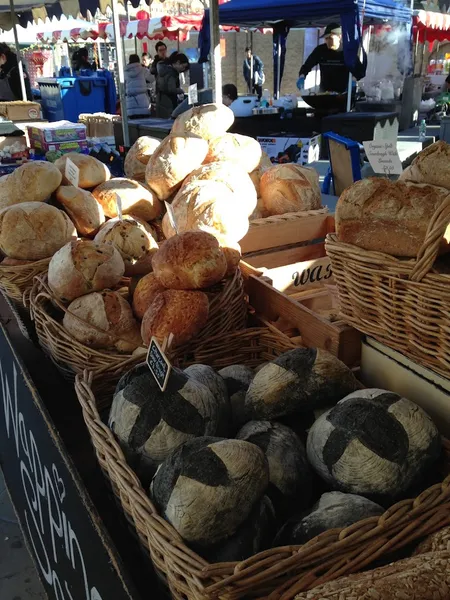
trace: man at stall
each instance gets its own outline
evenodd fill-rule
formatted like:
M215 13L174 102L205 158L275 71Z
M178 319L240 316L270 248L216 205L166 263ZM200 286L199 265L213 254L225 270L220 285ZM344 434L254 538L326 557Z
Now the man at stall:
M264 69L264 65L261 59L257 55L253 55L250 47L245 48L245 57L243 63L243 75L247 85L250 94L257 94L258 98L261 98L262 92L262 86L265 81Z
M158 73L157 68L158 62L167 60L167 46L164 42L158 41L155 46L156 54L153 60L152 65L150 69L151 74L156 77Z
M10 101L23 100L22 94L21 81L18 60L17 56L6 43L0 43L0 101ZM23 63L24 73L25 87L28 100L32 99L31 89L29 77L24 64Z
M319 65L320 71L320 90L322 93L327 92L332 92L343 93L347 91L348 83L349 70L344 61L344 53L342 47L342 30L339 24L335 23L331 23L326 28L322 36L325 42L314 49L301 68L299 74L299 78L297 82L297 86L299 90L303 90L306 76L315 66ZM354 68L350 71L357 81L365 76L365 68L357 57Z

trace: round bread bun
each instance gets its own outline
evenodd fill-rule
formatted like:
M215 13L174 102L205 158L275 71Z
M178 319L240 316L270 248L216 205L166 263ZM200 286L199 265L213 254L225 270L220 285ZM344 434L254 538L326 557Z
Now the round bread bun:
M188 231L204 231L213 235L222 235L234 240L241 240L248 231L249 223L246 210L242 206L241 197L233 192L228 185L220 181L207 180L209 181L194 181L187 185L183 185L171 204L178 232L182 233ZM166 239L176 234L171 225L167 213L162 220L162 228Z
M159 293L163 292L167 289L159 282L154 273L149 273L138 281L133 293L133 310L138 319L142 320L145 313L152 303L155 298Z
M164 139L158 148L152 155L149 160L146 168L145 179L148 186L157 196L161 200L167 200L179 187L183 181L192 171L200 166L205 158L208 151L208 146L207 142L199 137L187 135L171 135Z
M55 253L49 263L48 276L48 284L52 291L60 300L69 302L80 296L107 288L112 288L117 285L124 274L125 268L123 260L119 252L113 245L101 244L86 240L79 240L68 243Z
M66 211L75 225L79 234L83 236L89 236L95 233L105 221L105 215L102 207L90 192L70 185L59 187L56 192L56 198Z
M209 149L204 164L215 162L229 161L237 163L240 167L249 173L258 168L262 157L262 150L258 141L251 137L238 134L227 133L209 141Z
M54 164L59 170L63 177L63 184L67 185L70 183L65 176L66 161L69 159L79 168L79 178L78 187L85 189L91 189L110 179L111 175L107 166L96 158L95 157L74 152L75 153L69 153L56 160Z
M241 247L236 241L230 240L223 236L215 236L219 243L220 247L224 253L227 264L227 269L224 277L228 277L234 274L238 266L241 259Z
M146 223L130 215L125 215L122 220L118 218L111 219L101 227L94 239L95 242L100 243L113 244L119 251L125 264L125 276L142 275L150 272L152 268L152 257L158 249L158 245L155 239L153 229Z
M66 243L76 238L76 231L72 222L64 212L53 206L40 202L27 202L8 207L0 211L0 249L6 256L17 259L35 261L50 257Z
M171 135L178 135L191 134L199 136L208 141L224 134L230 128L234 121L234 115L232 110L221 103L216 105L212 103L191 108L177 117L172 127Z
M205 232L188 231L166 240L164 244L155 254L152 261L154 273L162 285L171 289L200 289L209 287L221 281L225 275L227 268L226 258L215 237Z
M152 303L145 313L141 324L141 333L144 344L148 346L153 336L162 341L171 334L173 334L172 346L177 346L187 343L199 333L206 324L209 312L209 303L207 295L203 292L179 290L166 290L156 296Z
M133 352L142 342L138 324L134 317L130 306L119 292L104 291L100 292L94 292L75 299L68 307L63 320L63 326L76 340L94 349L103 349L116 350L120 352Z
M262 174L260 185L260 191L265 210L268 215L284 214L286 213L313 210L321 208L321 195L319 183L319 176L316 170L298 165L290 164L275 165Z
M0 177L0 209L20 203L31 202L42 202L48 199L55 190L59 187L62 177L60 172L53 164L46 161L30 161L20 166L10 174Z
M157 218L162 212L162 204L150 190L137 182L126 178L114 178L95 188L92 193L94 197L103 208L106 215L111 218L118 216L117 201L117 196L119 196L122 204L122 214L130 214L145 221L150 221Z
M147 136L140 136L127 153L124 163L124 172L127 177L140 181L144 181L146 167L151 156L161 143L160 139Z

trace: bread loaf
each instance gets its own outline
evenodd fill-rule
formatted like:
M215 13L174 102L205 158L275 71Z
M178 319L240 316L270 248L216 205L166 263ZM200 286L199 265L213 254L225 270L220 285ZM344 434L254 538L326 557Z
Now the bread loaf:
M256 191L259 200L261 194L260 191L260 182L261 178L265 171L271 168L273 165L268 155L264 152L262 152L262 156L258 166L250 173L250 177L252 181Z
M173 289L200 289L209 287L219 282L225 275L227 268L227 262L216 238L205 232L188 232L173 237L166 241L153 257L153 270L158 279L165 287Z
M161 142L161 140L147 136L140 136L127 153L124 163L124 171L126 176L132 179L143 181L145 180L145 171L150 157L159 146Z
M221 104L208 104L194 107L186 111L177 117L172 127L172 135L180 135L191 134L199 136L208 141L224 134L230 128L234 121L234 115L231 109L220 103Z
M118 196L122 202L122 214L130 214L145 221L150 221L159 217L162 212L162 204L158 199L150 190L139 183L126 178L114 178L95 188L92 193L94 197L99 203L108 217L118 217L117 198Z
M450 190L450 145L443 141L438 141L420 152L409 167L407 167L399 177L399 181L408 181L416 183L430 184L442 187Z
M95 157L74 152L75 153L69 153L56 160L54 164L60 171L63 177L63 183L67 186L70 182L66 179L65 174L66 162L68 158L79 168L79 178L78 187L85 189L91 189L110 179L111 174L107 166L95 158Z
M62 301L69 302L80 296L107 288L114 288L119 282L125 271L124 263L117 249L113 246L106 244L98 244L92 241L78 240L67 244L55 253L50 261L48 273L48 284L55 296Z
M38 260L50 257L58 250L68 242L76 238L76 231L74 225L65 213L53 206L39 202L29 202L11 206L0 211L0 250L6 255L12 258L24 260Z
M127 276L147 274L152 268L151 263L152 257L158 248L152 228L146 223L130 215L125 215L122 220L118 218L111 219L106 223L102 227L94 238L95 242L100 243L113 244L119 251L125 264L125 275Z
M179 188L183 180L195 169L201 165L206 156L208 149L208 145L206 141L198 137L186 135L173 135L164 139L158 148L149 159L146 169L145 178L147 184L160 200L166 200Z
M145 313L141 324L141 334L145 345L149 345L150 341L153 336L161 341L173 333L172 346L178 346L188 342L201 331L207 322L209 311L209 303L207 295L201 292L178 290L166 290L156 296L152 303Z
M53 192L57 189L61 182L61 174L57 168L51 163L44 161L30 161L15 169L11 174L0 177L0 209L19 203L30 202L41 202L47 200Z
M237 163L239 167L250 173L259 167L262 156L262 150L260 145L253 137L238 134L227 133L209 141L209 150L204 162L206 164L213 162L231 161Z
M290 163L281 165L275 165L263 173L260 182L260 192L266 216L318 209L321 207L321 196L318 173L313 169Z
M224 253L227 264L227 269L224 277L228 277L234 274L238 266L241 259L241 248L238 243L223 236L217 235L215 236L218 241L223 253Z
M80 235L87 236L94 234L105 221L105 215L102 207L90 192L70 185L59 187L56 192L56 198L69 215Z
M400 257L415 257L423 243L430 219L449 193L442 188L406 182L392 182L386 179L373 177L358 181L342 193L336 206L336 230L339 240L371 251L376 251ZM442 250L448 245L443 239Z
M130 306L120 293L111 291L104 291L91 293L75 299L69 306L63 320L63 326L76 340L94 349L103 349L116 350L120 352L133 352L142 342L137 321L135 320Z
M423 554L429 552L450 551L450 527L448 526L426 537L417 547L414 552L414 556L415 555Z
M246 208L242 206L242 197L233 192L228 185L220 181L194 181L188 185L183 185L171 204L178 232L182 233L188 231L205 231L213 235L222 235L237 241L243 238L248 231L249 225ZM166 238L170 237L176 233L171 226L167 213L163 218L162 227Z
M138 281L133 293L133 310L138 319L142 320L146 311L150 306L157 295L167 289L159 282L154 273L149 273Z

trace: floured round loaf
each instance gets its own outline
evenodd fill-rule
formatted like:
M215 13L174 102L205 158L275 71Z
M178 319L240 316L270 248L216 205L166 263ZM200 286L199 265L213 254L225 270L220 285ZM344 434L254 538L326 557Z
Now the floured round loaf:
M48 285L57 298L64 302L69 302L80 296L107 288L114 288L119 282L125 271L124 263L117 249L113 246L106 244L99 244L92 241L78 240L67 244L54 254L49 264L48 275Z
M407 181L416 183L429 184L442 187L450 191L450 145L444 141L440 140L421 151L413 161L411 165L404 170L399 177L399 181Z
M260 180L260 192L266 214L273 215L312 210L321 208L321 195L319 181L319 176L316 170L290 163L281 165L274 165L263 173Z
M231 410L227 387L223 378L210 366L201 364L193 364L183 371L191 378L205 385L212 393L216 401L218 408L218 421L215 435L227 437L230 429L230 424Z
M247 421L244 410L246 393L255 375L254 371L249 366L237 364L222 368L218 373L224 380L227 387L231 409L232 433L236 433L241 426Z
M144 181L146 167L151 156L161 143L160 139L147 136L140 136L132 146L125 157L124 166L124 170L126 177L140 181Z
M12 173L0 177L0 209L20 203L31 202L42 202L48 199L51 195L60 185L62 177L60 172L53 164L46 161L30 161L16 168Z
M163 206L156 196L146 187L135 181L125 178L114 178L93 189L93 195L103 208L105 214L109 217L118 217L117 197L119 196L121 201L123 214L130 214L144 221L150 221L160 216L162 212Z
M152 303L158 294L166 290L166 288L159 282L154 273L148 273L138 281L133 292L133 310L138 319L142 320L145 313Z
M77 230L80 235L87 236L94 234L105 221L105 215L102 207L89 191L78 188L71 185L61 186L56 190L56 198L66 211L75 225Z
M149 159L146 169L145 175L145 179L148 186L156 195L161 201L166 200L178 189L185 178L195 169L201 165L206 156L208 149L208 145L206 141L199 137L181 134L179 135L172 135L164 139Z
M234 121L234 115L231 109L221 103L219 104L207 104L194 107L186 111L177 117L173 124L171 134L174 135L181 135L190 134L196 135L208 141L224 134L230 128Z
M54 165L59 169L63 179L63 184L67 186L70 182L65 177L66 162L68 158L79 168L79 178L78 187L85 189L91 189L110 179L111 175L109 168L95 157L74 152L63 155L63 156L55 161Z
M251 137L238 134L227 133L209 141L209 150L204 162L206 164L216 162L228 161L237 163L239 167L249 173L257 169L262 158L262 150L258 141Z

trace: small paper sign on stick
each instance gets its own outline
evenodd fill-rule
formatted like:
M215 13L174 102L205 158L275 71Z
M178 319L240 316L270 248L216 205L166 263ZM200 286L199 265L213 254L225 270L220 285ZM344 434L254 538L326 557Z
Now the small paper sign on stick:
M65 167L65 177L74 187L78 187L79 181L79 169L71 159L67 157Z
M117 192L116 195L116 204L118 217L121 222L123 219L122 207L122 203L120 195Z
M170 334L169 338L165 338L161 348L155 337L151 338L146 361L148 366L160 389L164 392L166 388L172 367L170 362L165 355L164 351L169 348L173 338L173 334Z
M169 219L169 221L171 226L175 231L178 235L178 230L175 219L174 213L171 204L166 201L164 201Z
M367 157L371 166L375 173L388 175L400 175L403 170L401 161L396 146L396 141L376 140L371 141L364 141L363 144Z
M195 83L188 87L188 101L189 105L193 105L197 103L198 101L198 93L197 84Z

